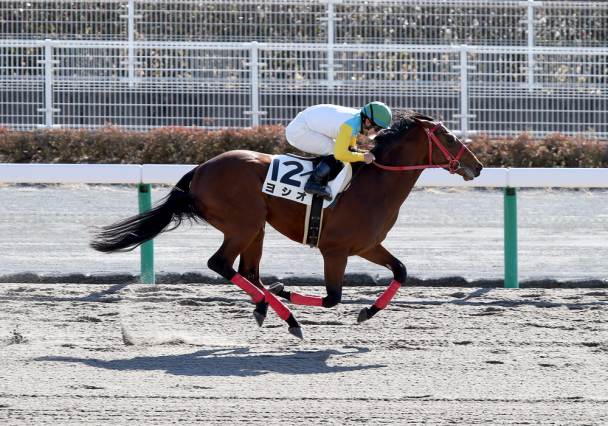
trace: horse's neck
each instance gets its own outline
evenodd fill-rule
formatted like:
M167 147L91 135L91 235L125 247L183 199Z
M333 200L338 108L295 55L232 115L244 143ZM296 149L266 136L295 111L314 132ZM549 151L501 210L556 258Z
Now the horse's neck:
M389 188L391 193L388 200L392 207L398 209L403 203L411 191L423 170L393 171L384 170L374 167L370 172L372 180L376 180L384 188ZM402 140L399 144L392 146L389 145L388 150L382 149L375 153L377 160L380 164L386 164L391 165L393 159L397 158L405 160L399 166L415 166L424 164L428 164L428 152L426 143L422 146L411 141L406 144ZM413 132L408 132L409 137L420 141L425 140L421 127L418 134Z
M359 188L365 192L365 198L372 203L374 209L382 208L388 214L396 214L407 197L421 174L423 170L403 171L399 171L395 172L382 170L373 166L368 171L363 169Z
M384 172L382 177L385 181L386 186L394 196L387 197L389 203L394 210L398 211L401 206L409 195L421 174L423 170L413 170L415 171L395 172L387 172L390 174L396 174L399 176L383 176L388 173Z

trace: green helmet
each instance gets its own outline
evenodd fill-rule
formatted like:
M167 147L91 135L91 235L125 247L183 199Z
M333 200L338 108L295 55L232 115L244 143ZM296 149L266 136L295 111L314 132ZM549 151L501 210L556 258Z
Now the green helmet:
M362 108L361 112L364 116L368 118L376 125L382 128L386 128L390 127L391 122L392 118L392 113L389 107L385 104L381 102L375 101L367 104Z

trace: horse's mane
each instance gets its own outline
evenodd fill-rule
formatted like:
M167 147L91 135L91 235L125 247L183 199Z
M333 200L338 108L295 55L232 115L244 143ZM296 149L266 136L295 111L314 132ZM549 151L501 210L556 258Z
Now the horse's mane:
M400 140L403 135L416 126L418 120L434 121L435 119L412 110L398 111L394 116L390 127L381 131L375 139L376 145L375 149L394 141Z
M394 113L390 127L381 131L374 139L375 147L370 151L376 155L377 157L383 150L388 149L392 142L397 142L401 140L403 135L412 129L417 125L417 120L434 121L432 117L427 116L413 110L404 110ZM352 163L353 171L356 174L365 164L361 162Z
M412 110L398 111L394 116L390 127L380 132L377 138L381 139L377 142L384 142L386 139L390 140L403 135L415 126L417 120L433 121L433 118Z

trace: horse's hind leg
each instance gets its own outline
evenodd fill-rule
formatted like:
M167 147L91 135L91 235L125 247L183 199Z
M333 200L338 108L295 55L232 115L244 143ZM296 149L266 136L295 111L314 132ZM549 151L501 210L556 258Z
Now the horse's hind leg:
M347 261L347 255L342 253L334 254L323 253L326 285L326 291L327 295L324 297L305 295L290 291L285 290L283 284L278 283L270 287L270 291L291 302L299 305L316 306L328 308L334 307L341 302L343 279Z
M240 274L261 290L264 291L264 286L260 279L259 265L261 258L263 249L264 229L262 229L248 247L241 253L239 262L238 273ZM256 307L254 311L254 315L259 326L262 326L266 316L268 307L268 303L265 299L260 302L256 303Z
M297 337L302 338L302 333L299 324L289 309L282 303L275 296L264 289L260 289L232 268L236 257L245 252L257 235L253 237L244 238L245 233L239 233L239 236L229 236L225 234L224 241L221 247L208 261L208 267L236 285L249 294L256 305L267 302L278 315L289 324L289 332Z
M405 284L407 273L405 266L380 244L379 245L363 253L359 254L359 256L374 263L389 268L393 273L394 277L388 288L382 293L370 308L363 308L360 312L357 321L360 323L369 319L382 309L386 308L402 284Z

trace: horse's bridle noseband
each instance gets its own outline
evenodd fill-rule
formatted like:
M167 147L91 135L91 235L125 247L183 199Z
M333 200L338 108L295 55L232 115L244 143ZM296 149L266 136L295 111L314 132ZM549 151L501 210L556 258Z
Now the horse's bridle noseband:
M384 170L395 171L417 170L431 168L445 168L452 174L453 174L460 169L460 159L464 153L468 148L463 144L458 153L454 156L451 154L435 134L438 129L444 129L443 123L439 122L431 129L424 127L428 139L429 157L429 164L423 165L401 166L393 166L383 165L375 161L372 163L376 166ZM448 162L444 164L433 164L432 159L433 144L435 144L442 152Z

